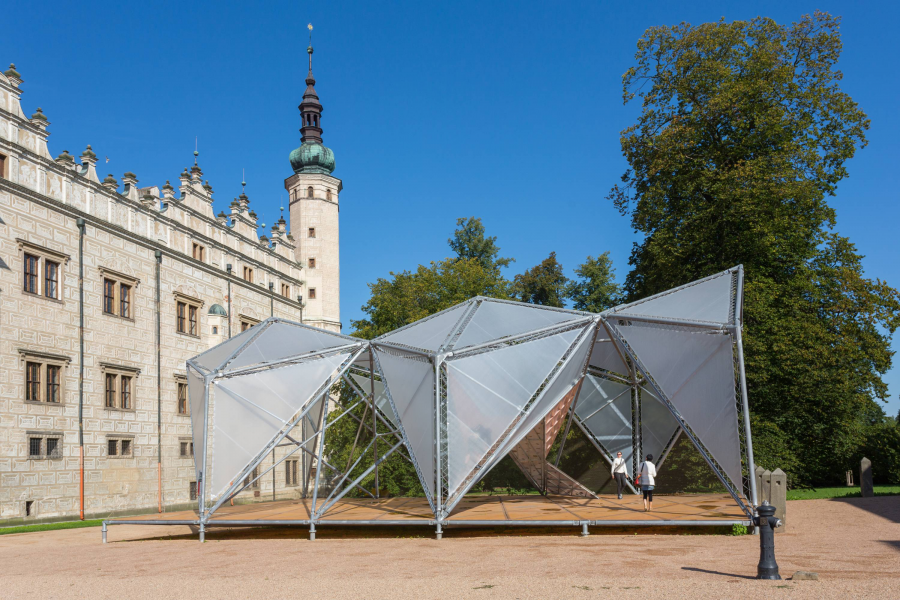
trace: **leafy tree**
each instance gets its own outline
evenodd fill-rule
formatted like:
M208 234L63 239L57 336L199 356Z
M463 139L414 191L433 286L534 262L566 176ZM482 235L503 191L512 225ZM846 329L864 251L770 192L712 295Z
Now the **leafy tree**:
M515 298L523 302L555 307L563 307L566 294L567 285L569 281L565 275L561 264L557 261L555 252L551 252L548 258L543 260L539 265L527 270L523 273L515 276L513 284Z
M900 323L900 295L882 281L864 278L860 257L848 240L830 232L836 215L825 199L847 174L846 162L866 143L867 117L839 85L842 75L835 67L841 51L838 19L819 12L787 27L768 19L650 28L639 41L635 65L623 75L624 102L640 99L643 109L636 123L622 132L621 145L629 167L609 197L645 238L634 246L624 292L634 300L740 264L745 265L745 349L749 394L754 421L774 424L754 429L758 462L771 468L797 465L798 484L835 481L866 435L859 416L876 399L884 399L888 389L881 378L891 365L890 337Z
M583 264L576 268L575 272L579 279L570 281L566 288L566 296L573 301L573 307L578 310L593 312L601 312L621 303L622 297L622 289L615 281L615 272L608 251L594 258L589 255Z
M489 271L508 266L515 259L498 257L500 249L496 244L496 237L485 237L485 229L481 219L474 217L457 219L457 228L454 233L454 237L447 240L450 246L460 260L472 259L481 264L483 268Z

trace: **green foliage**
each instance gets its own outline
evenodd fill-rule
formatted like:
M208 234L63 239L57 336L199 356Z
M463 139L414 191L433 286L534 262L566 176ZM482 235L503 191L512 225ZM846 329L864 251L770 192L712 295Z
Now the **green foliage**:
M570 281L566 288L566 296L573 301L573 309L598 313L617 305L622 301L622 287L615 283L615 272L608 251L601 254L595 258L588 256L584 263L578 266L575 270L578 279Z
M103 519L94 519L96 520L72 521L68 521L53 523L47 523L0 528L0 535L22 533L36 532L89 527L93 527L102 525Z
M732 525L732 531L731 536L742 536L748 534L748 530L746 526L742 524L736 524L738 523Z
M855 472L859 471L860 460L864 457L869 459L872 463L873 482L881 485L900 484L900 427L893 418L882 418L864 428L864 440L855 453L852 462L848 467Z
M881 377L891 366L890 338L900 323L900 295L883 282L864 278L860 257L848 240L828 231L834 224L834 212L825 199L847 174L846 163L866 143L867 117L839 86L841 74L835 67L841 51L839 20L819 11L787 27L768 19L649 28L639 42L635 65L623 76L624 100L641 99L642 112L636 123L622 132L621 143L629 168L608 196L645 238L634 246L624 289L630 300L644 297L739 264L745 265L744 347L757 457L776 462L800 485L837 479L866 436L861 416L876 399L884 399L888 389Z
M802 489L787 489L787 500L833 499L834 498L858 498L862 496L858 486L852 487L826 487ZM900 486L895 485L893 486L875 486L873 491L875 496L896 496L900 495Z
M514 277L514 295L517 300L534 304L556 307L563 307L566 295L567 286L569 281L565 275L561 264L557 261L555 252L551 252L548 258L543 260L540 264Z
M496 237L485 237L485 229L480 218L473 217L457 219L457 228L454 233L454 237L447 240L450 246L460 260L465 260L469 259L477 261L487 271L497 270L508 265L515 260L511 258L498 258L500 249L496 244Z
M487 268L476 258L459 258L432 262L428 267L420 265L416 270L390 274L390 278L380 278L374 283L367 284L372 295L361 310L368 316L364 319L351 321L354 336L371 339L467 300L476 295L483 295L504 299L510 297L510 283L499 273L499 269Z

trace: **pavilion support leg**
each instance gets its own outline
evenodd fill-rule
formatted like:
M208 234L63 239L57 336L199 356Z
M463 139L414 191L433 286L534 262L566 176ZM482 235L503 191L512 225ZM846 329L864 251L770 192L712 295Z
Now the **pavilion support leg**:
M101 532L102 534L102 543L106 544L107 542L107 522L103 520Z
M441 522L439 521L436 526L436 540L441 540L443 534Z
M203 543L205 542L205 525L203 521L201 520L199 524L199 540L202 544Z
M581 536L584 537L589 536L588 523L589 522L582 522L582 529Z
M316 538L316 532L315 523L311 521L310 526L309 533L309 537L310 541L314 541Z

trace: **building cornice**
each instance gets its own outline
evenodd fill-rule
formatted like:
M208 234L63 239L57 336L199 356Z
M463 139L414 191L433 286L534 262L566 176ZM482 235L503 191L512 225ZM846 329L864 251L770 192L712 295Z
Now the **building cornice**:
M246 289L254 291L266 297L270 297L279 302L292 308L297 308L296 302L273 292L258 284L253 284L210 265L179 252L173 250L166 245L142 236L69 205L0 177L0 189L5 189L67 215L72 219L83 218L89 225L127 239L150 250L160 250L162 253L204 271L212 276ZM281 279L299 286L303 286L303 281L280 273ZM228 249L230 254L243 257L240 252ZM265 269L272 269L258 262Z

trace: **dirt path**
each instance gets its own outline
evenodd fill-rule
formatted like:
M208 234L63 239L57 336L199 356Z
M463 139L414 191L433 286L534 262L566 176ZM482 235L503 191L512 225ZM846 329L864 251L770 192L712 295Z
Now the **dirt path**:
M323 527L316 542L307 541L305 529L213 532L202 546L186 527L110 527L110 543L102 546L98 528L0 536L0 598L104 598L123 600L154 598L415 598L599 598L720 598L728 596L779 598L900 598L900 496L867 499L795 501L788 504L789 531L776 539L777 556L783 578L799 569L819 572L821 581L767 582L752 579L758 558L758 538L699 535L541 535L463 536L450 530L443 541L431 540L427 531L403 533L406 537L343 537L336 539Z

